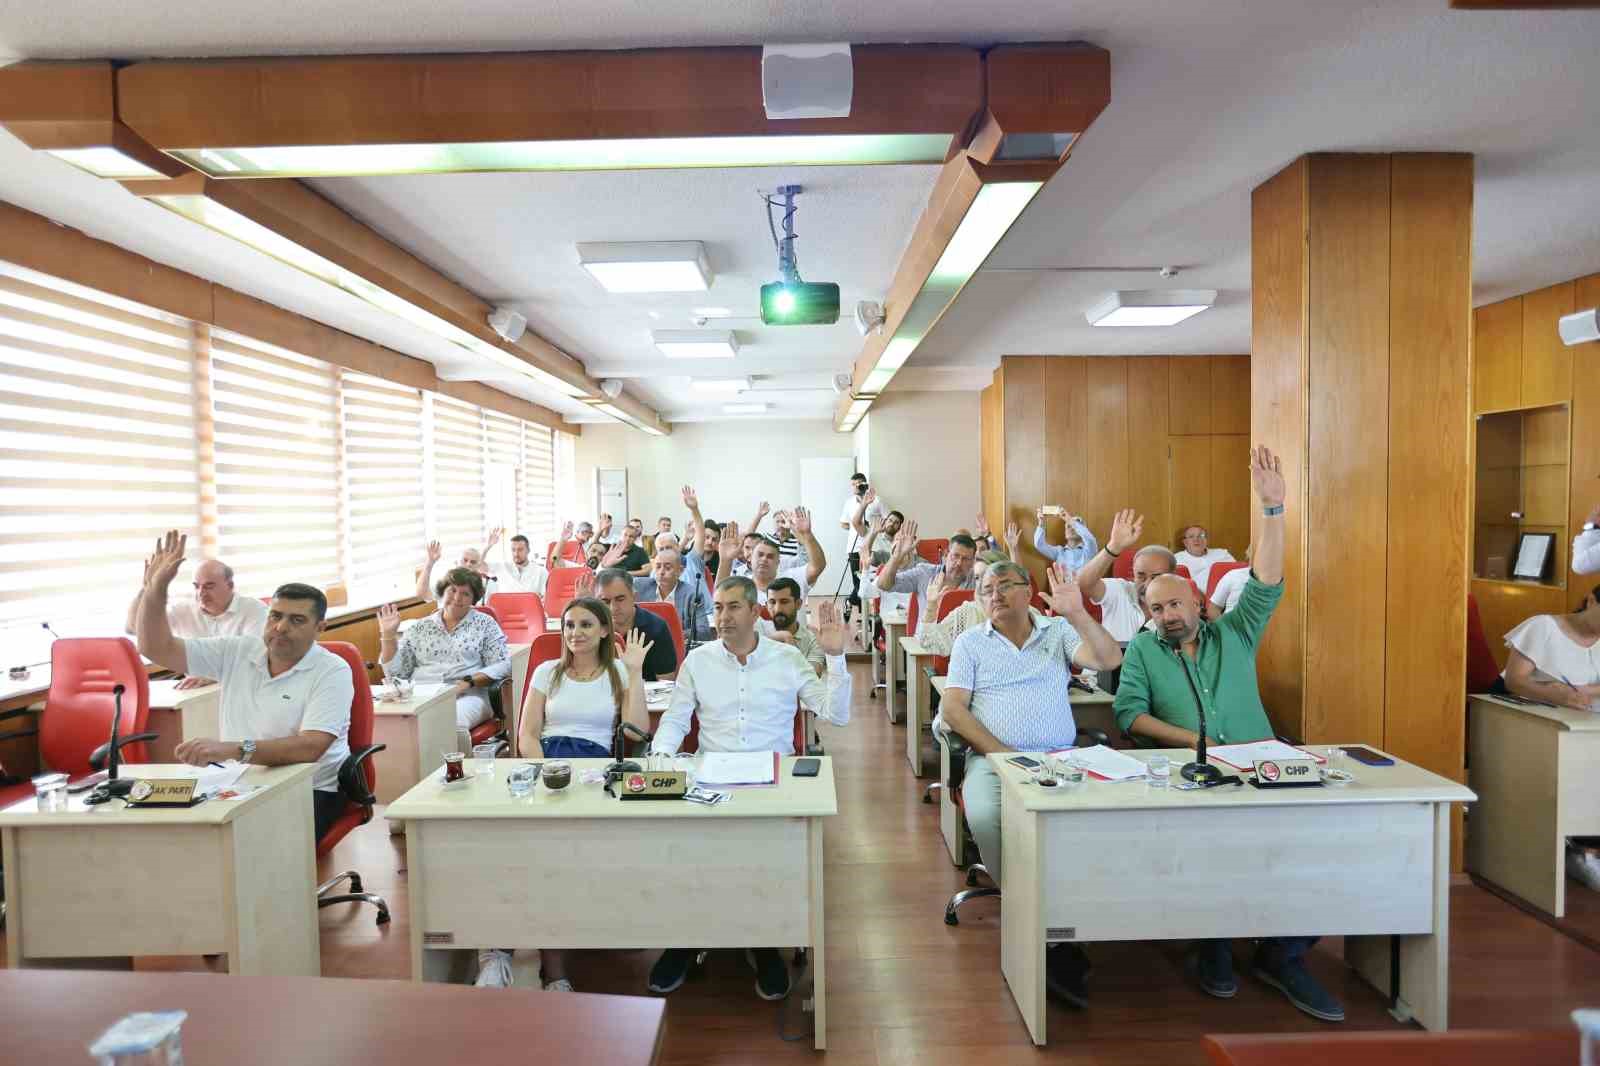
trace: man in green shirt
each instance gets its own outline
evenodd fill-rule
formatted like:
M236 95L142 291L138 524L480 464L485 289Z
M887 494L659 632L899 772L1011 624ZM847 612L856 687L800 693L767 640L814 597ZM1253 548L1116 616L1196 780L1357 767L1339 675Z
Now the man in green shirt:
M1138 633L1125 652L1114 708L1119 727L1130 736L1159 747L1192 748L1198 743L1199 709L1204 708L1208 741L1242 743L1271 738L1273 731L1260 699L1254 657L1263 632L1283 592L1285 484L1279 459L1262 446L1251 453L1251 476L1263 512L1250 575L1236 609L1213 622L1205 618L1204 599L1192 583L1173 573L1151 579L1143 596L1156 630ZM1344 1008L1307 970L1302 959L1316 937L1263 938L1254 958L1255 976L1283 992L1298 1009L1324 1021L1343 1021ZM1199 943L1195 965L1202 990L1218 998L1232 998L1237 990L1229 941L1213 940Z

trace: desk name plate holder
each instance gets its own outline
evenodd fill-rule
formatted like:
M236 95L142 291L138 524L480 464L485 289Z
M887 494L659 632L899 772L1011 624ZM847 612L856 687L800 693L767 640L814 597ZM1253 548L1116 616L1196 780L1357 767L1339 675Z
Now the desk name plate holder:
M1323 782L1316 759L1287 759L1259 760L1254 763L1255 775L1250 783L1258 788L1289 788L1322 786Z
M621 800L649 800L682 799L687 791L687 774L683 771L666 771L637 770L625 772L619 783L618 795Z
M195 806L204 796L198 798L194 795L198 782L196 778L181 779L139 779L134 782L126 797L129 806L143 808L183 808Z

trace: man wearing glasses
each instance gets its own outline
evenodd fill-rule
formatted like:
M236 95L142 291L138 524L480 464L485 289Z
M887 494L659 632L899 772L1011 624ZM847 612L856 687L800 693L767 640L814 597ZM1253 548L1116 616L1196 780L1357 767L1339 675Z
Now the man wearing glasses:
M1014 752L1045 752L1073 746L1077 734L1069 697L1070 668L1073 664L1098 670L1118 668L1123 654L1114 638L1088 614L1073 574L1059 562L1048 571L1050 594L1047 601L1057 617L1034 616L1030 611L1031 587L1026 570L1006 560L989 566L975 592L987 612L989 621L960 635L953 644L941 714L943 728L962 737L974 751L967 761L962 790L965 813L983 863L998 886L1001 881L1001 785L990 756ZM1052 947L1047 960L1047 988L1080 1008L1087 1004L1087 960L1074 944Z

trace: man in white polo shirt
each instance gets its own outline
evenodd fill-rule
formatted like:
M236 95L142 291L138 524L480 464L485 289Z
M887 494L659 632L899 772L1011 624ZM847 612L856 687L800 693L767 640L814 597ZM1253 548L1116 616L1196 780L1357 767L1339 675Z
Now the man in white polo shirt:
M503 550L503 555L508 552L509 560L489 564L496 582L493 592L504 593L524 592L545 595L549 568L533 564L530 558L530 542L524 534L513 535ZM491 530L483 553L486 560L490 551L501 539L504 533L503 527Z
M315 643L325 619L326 601L322 591L300 583L281 586L273 595L263 635L178 639L167 622L167 589L184 561L186 538L171 530L147 562L137 627L139 651L157 664L177 672L215 675L222 685L219 721L221 739L197 738L180 743L175 753L183 762L200 766L232 759L263 766L314 763L313 790L316 835L319 840L345 804L338 790L338 770L350 751L347 740L354 687L349 664Z
M1137 552L1133 561L1133 581L1106 577L1117 557L1137 543L1142 531L1143 517L1128 508L1116 514L1105 546L1078 572L1076 580L1084 595L1101 609L1103 626L1117 642L1125 645L1151 623L1144 603L1144 590L1153 578L1176 570L1177 562L1172 551L1158 545L1148 545Z
M193 582L194 600L171 604L168 608L168 622L174 634L180 638L234 636L260 636L265 625L268 610L259 600L235 594L233 570L218 560L206 560L197 567ZM125 632L134 634L143 592L142 586L130 604L125 624ZM214 684L215 678L191 675L178 682L178 689L188 689Z

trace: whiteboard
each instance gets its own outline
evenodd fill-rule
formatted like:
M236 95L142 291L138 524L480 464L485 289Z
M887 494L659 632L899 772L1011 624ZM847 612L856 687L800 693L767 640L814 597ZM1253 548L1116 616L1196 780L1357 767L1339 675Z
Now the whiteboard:
M850 588L846 557L853 535L839 526L838 517L844 501L850 490L849 480L855 469L854 461L847 457L802 459L801 464L801 502L812 514L814 534L822 545L827 558L827 567L813 586L813 594L832 596L843 575L844 585L838 594L848 597Z

